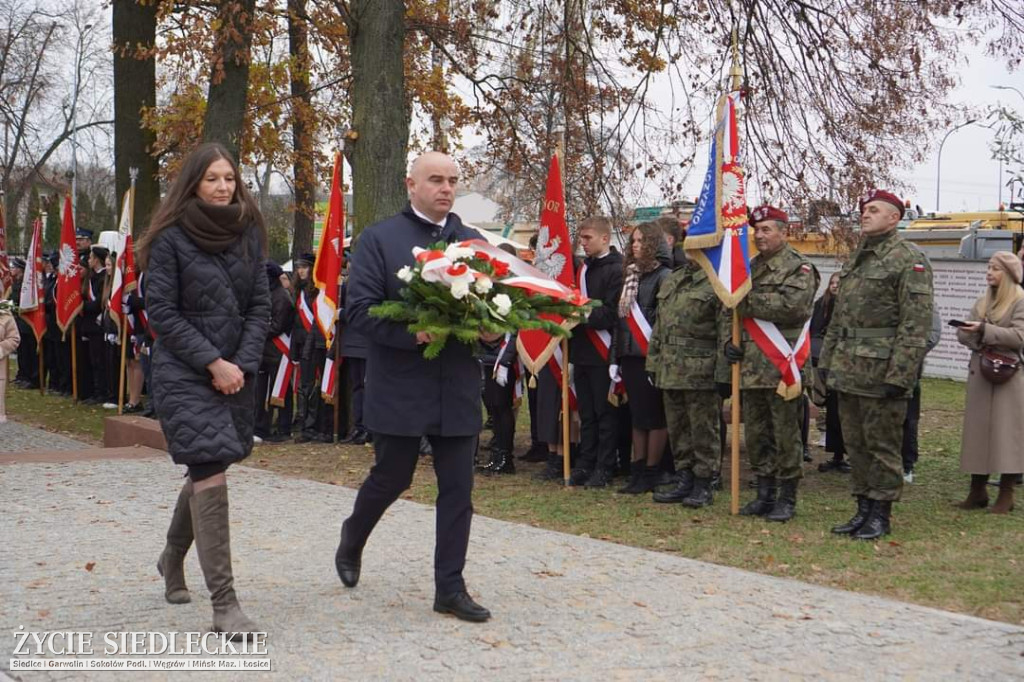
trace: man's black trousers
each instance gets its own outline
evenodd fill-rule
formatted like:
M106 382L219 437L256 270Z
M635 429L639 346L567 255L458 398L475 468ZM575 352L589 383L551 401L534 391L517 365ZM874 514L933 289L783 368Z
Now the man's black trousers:
M436 508L435 585L438 593L445 595L466 590L462 576L468 544L473 510L471 496L473 485L473 457L477 448L478 436L443 437L430 435L429 440L433 450L433 458L438 487ZM419 457L420 438L374 433L375 464L358 492L353 511L342 527L342 551L361 551L375 526L389 506L410 486Z
M611 474L615 469L618 440L618 428L619 416L615 408L608 400L610 379L607 365L588 366L576 365L574 371L575 383L581 423L581 438L577 468L592 471L599 468Z

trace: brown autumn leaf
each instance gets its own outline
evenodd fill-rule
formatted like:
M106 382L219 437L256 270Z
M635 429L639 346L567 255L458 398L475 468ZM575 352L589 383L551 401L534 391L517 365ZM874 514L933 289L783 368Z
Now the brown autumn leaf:
M645 603L638 601L633 601L634 605L641 608L647 608L647 606Z
M49 615L50 611L48 610L41 610L37 612L37 616L40 618L45 618Z
M95 562L89 562L85 564L85 570L89 572L92 572L95 566Z

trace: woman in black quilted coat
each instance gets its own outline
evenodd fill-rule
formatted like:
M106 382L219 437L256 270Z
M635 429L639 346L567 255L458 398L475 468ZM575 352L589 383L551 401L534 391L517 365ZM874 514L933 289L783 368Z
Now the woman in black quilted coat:
M184 162L176 180L138 244L138 266L146 271L149 321L156 339L152 354L152 392L157 413L174 462L188 466L188 478L181 489L157 568L165 580L165 597L171 604L191 601L184 579L183 560L194 538L213 607L213 631L232 633L231 639L241 639L258 628L241 610L234 592L230 548L226 468L249 455L253 444L256 377L268 328L270 309L265 265L266 231L257 205L240 180L237 167L225 147L214 143L200 145Z

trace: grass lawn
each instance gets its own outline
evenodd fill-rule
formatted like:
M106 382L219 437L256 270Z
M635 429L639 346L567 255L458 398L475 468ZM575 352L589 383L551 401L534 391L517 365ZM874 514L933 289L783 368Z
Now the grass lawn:
M478 477L474 503L477 513L488 516L848 590L869 593L1011 623L1024 625L1024 499L1018 499L1018 511L1001 517L977 511L964 512L951 505L966 495L969 478L958 471L964 385L952 381L924 380L920 456L915 483L905 488L903 500L894 507L894 534L877 543L856 542L830 535L828 527L847 518L854 509L846 475L818 473L815 465L807 465L799 495L798 516L787 525L728 515L728 492L718 492L713 508L694 511L675 505L656 505L647 497L618 496L612 490L586 491L533 482L529 476L541 465L519 465L517 476ZM288 444L258 447L246 465L338 485L358 486L372 464L372 451L367 447ZM71 407L70 401L16 388L8 388L8 412L14 419L91 441L101 439L104 409ZM431 504L437 494L432 468L422 464L405 498ZM520 412L517 452L528 447L528 412ZM740 492L745 501L754 494L744 484ZM815 447L816 463L825 455ZM818 438L812 424L812 441Z

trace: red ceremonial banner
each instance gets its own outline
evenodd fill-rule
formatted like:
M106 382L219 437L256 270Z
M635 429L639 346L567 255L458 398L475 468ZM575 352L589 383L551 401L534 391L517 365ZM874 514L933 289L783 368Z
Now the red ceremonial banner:
M558 155L553 155L550 163L544 202L541 208L538 237L533 266L549 277L568 287L573 287L573 265L569 234L565 216L565 200ZM523 330L518 334L517 345L521 359L531 374L537 375L550 358L560 340L541 330ZM560 316L546 316L556 323L567 324Z
M62 333L66 333L83 307L82 291L82 268L77 254L73 210L70 196L66 195L64 205L56 293L56 311L57 323Z
M315 318L326 340L329 348L333 340L336 312L339 306L340 292L340 277L342 265L342 250L345 226L344 213L344 200L341 187L342 159L340 152L336 152L330 192L323 232L321 237L312 275L314 283L321 292L316 301Z

